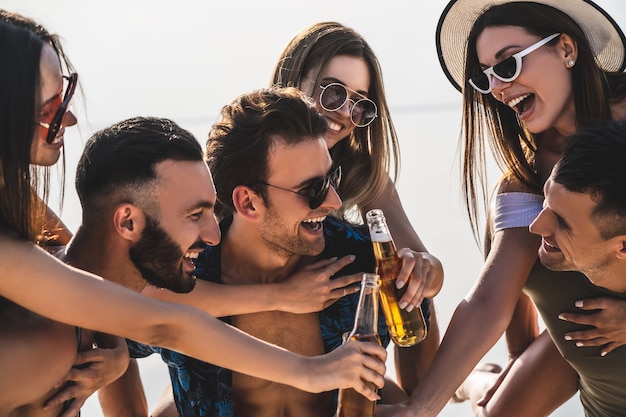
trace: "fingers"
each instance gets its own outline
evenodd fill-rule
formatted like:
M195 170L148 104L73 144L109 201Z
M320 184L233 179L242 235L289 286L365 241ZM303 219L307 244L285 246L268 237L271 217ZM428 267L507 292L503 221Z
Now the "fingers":
M596 339L600 338L602 336L597 329L590 329L586 330L575 331L569 332L564 335L564 339L569 341L570 340L583 342L589 342ZM604 343L608 343L607 339Z
M561 313L558 317L559 319L583 325L593 325L593 317L587 314L567 313Z
M605 298L600 297L602 298L584 299L575 301L575 306L583 310L588 310L605 309L614 303L615 299Z
M600 354L602 357L607 355L609 353L616 349L618 347L622 346L622 344L618 342L614 342L610 343L602 349Z
M575 343L577 347L601 346L602 346L610 342L609 340L603 337L599 337L599 338L590 339L582 341L576 341Z
M77 353L77 356L73 366L83 365L89 363L100 362L104 362L104 358L103 354L102 349L89 349L91 350L82 351Z
M333 351L321 356L306 358L312 365L307 367L310 371L309 376L312 382L311 386L303 385L304 389L311 392L319 392L337 388L352 388L371 400L380 399L374 388L384 386L384 376L386 369L384 364L387 354L386 350L377 343L349 340ZM306 381L306 377L298 381Z
M403 248L398 251L398 255L402 260L402 267L400 271L396 280L396 284L397 288L402 288L406 283L409 279L414 269L415 263L416 261L413 252L407 248Z
M374 386L370 384L362 382L352 387L353 389L358 392L369 400L372 401L377 401L381 399L381 398L377 393Z
M84 384L85 387L92 386L97 386L101 375L105 369L100 366L92 365L87 367L81 368L72 368L68 373L66 377L67 381Z
M87 398L88 397L84 397L82 398L75 398L71 403L69 407L62 412L59 416L60 417L75 417L79 414L80 409L84 404Z
M355 260L355 255L347 255L340 258L335 257L318 261L308 266L311 270L315 270L324 269L330 273L330 276L332 276L351 263Z
M416 265L410 281L409 281L407 289L401 300L407 302L406 310L410 312L411 310L420 305L424 297L425 284L430 270L430 264L419 256L416 259Z
M352 342L359 344L360 351L366 354L362 357L363 365L360 374L360 382L353 386L355 390L372 401L380 400L380 397L374 388L381 388L384 386L384 376L386 369L384 362L386 359L386 350L376 343L366 342Z
M44 403L44 409L48 409L52 407L56 406L66 401L74 399L83 390L76 385L72 383L68 383L59 391Z
M367 355L366 358L366 363L369 365L368 368L372 369L382 375L386 372L386 368L384 364L387 358L387 351L380 345L376 343L371 342L355 341L350 341L347 343L358 343L361 352Z
M362 275L361 273L357 273L336 278L331 281L332 291L334 297L339 298L343 296L352 294L358 292L360 288L360 285L354 285L361 281Z
M404 293L399 301L399 307L411 311L421 304L424 296L425 284L431 272L432 267L429 261L424 259L422 255L414 252L407 248L403 248L398 252L403 262L402 267L397 279L396 285L399 289L405 286L408 279L408 285Z

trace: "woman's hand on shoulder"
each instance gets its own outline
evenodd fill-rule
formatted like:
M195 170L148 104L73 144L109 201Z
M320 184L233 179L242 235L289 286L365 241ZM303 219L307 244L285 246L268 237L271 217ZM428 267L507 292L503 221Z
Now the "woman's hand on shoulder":
M576 331L566 333L564 337L568 340L580 347L587 346L603 346L601 353L603 357L618 347L626 344L626 300L607 297L579 300L575 305L583 312L579 313L561 313L559 316L560 319L583 325L593 326L592 328Z
M280 284L283 288L280 292L281 302L279 310L292 313L301 314L320 311L331 305L341 297L358 292L360 287L358 283L361 279L362 273L358 273L339 277L332 279L334 275L346 266L354 261L354 255L348 255L341 258L332 258L315 262L302 268L287 279L284 283Z

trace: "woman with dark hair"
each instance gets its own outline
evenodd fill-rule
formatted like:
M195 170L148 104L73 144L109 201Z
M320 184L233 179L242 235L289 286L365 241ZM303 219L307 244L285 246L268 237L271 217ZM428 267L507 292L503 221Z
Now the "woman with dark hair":
M411 399L410 415L428 416L437 414L481 358L496 342L508 326L507 337L512 359L499 387L484 407L474 408L477 415L536 416L547 415L579 389L586 415L623 415L626 383L622 372L626 351L615 348L625 342L618 337L617 327L608 323L609 313L601 307L624 302L607 298L595 302L591 297L606 297L606 293L594 286L581 273L548 271L537 259L540 245L556 253L559 248L529 232L528 227L542 209L543 185L563 150L567 136L590 124L626 118L625 40L622 31L606 12L589 0L542 0L530 2L503 0L452 0L445 8L437 29L437 50L444 71L454 86L463 93L463 188L469 216L476 234L479 208L487 206L485 154L488 143L504 174L497 186L486 242L486 262L475 286L456 310L432 366ZM540 335L529 296L537 307L549 332ZM569 313L582 306L583 310L600 309L592 317ZM595 330L575 323L596 325ZM462 398L468 392L457 392Z
M12 238L35 242L44 247L61 237L63 241L67 237L58 235L67 229L61 224L49 224L46 220L48 210L45 200L49 193L49 167L56 164L62 153L65 127L75 125L77 120L68 108L76 89L78 77L64 53L58 39L32 20L0 10L0 53L3 58L0 64L0 151L2 158L0 178L0 233ZM128 354L124 339L93 332L55 322L30 312L0 296L0 311L3 317L1 368L3 369L3 399L0 403L1 414L15 410L28 415L59 414L66 416L76 415L86 398L102 386L113 381L123 373L128 364ZM26 386L14 383L15 377L37 375L36 379ZM6 267L2 277L11 279L12 270ZM41 352L37 348L19 349L23 346L41 346ZM44 196L44 201L38 197L37 190ZM64 69L70 76L61 76ZM77 361L76 351L81 357ZM22 138L33 137L31 141Z

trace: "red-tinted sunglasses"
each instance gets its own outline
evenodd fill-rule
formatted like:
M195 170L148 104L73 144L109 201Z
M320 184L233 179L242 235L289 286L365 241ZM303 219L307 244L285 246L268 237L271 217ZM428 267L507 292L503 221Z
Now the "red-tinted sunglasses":
M44 128L49 129L46 138L46 143L49 144L53 143L57 136L62 124L63 119L68 110L76 89L78 77L78 73L73 73L68 76L63 76L67 81L67 86L63 97L63 101L55 113L52 119L49 123L41 122L37 122L37 124Z

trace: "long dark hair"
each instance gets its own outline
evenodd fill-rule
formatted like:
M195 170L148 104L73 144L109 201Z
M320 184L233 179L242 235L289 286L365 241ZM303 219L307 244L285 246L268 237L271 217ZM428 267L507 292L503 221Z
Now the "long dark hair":
M40 97L40 59L42 50L45 44L51 45L69 72L74 69L63 52L58 37L52 34L32 20L0 9L0 230L28 240L37 240L43 226L42 220L45 207L36 196L39 190L45 203L49 193L49 168L31 167L31 148L35 132L36 111Z
M622 73L608 73L598 66L588 40L579 25L565 13L552 7L532 2L512 2L491 7L476 20L468 37L467 52L463 93L462 172L462 185L466 207L474 233L478 236L478 200L482 201L484 209L487 199L486 150L485 137L489 143L497 163L507 176L516 178L531 191L541 194L542 182L533 164L536 147L535 136L521 125L514 111L488 94L484 95L476 91L466 81L480 69L476 48L476 40L485 28L496 26L515 26L524 28L528 33L542 37L557 33L569 34L578 44L578 58L572 70L572 87L574 95L576 116L576 129L580 129L590 124L611 119L610 102L624 99L626 95L626 76Z

